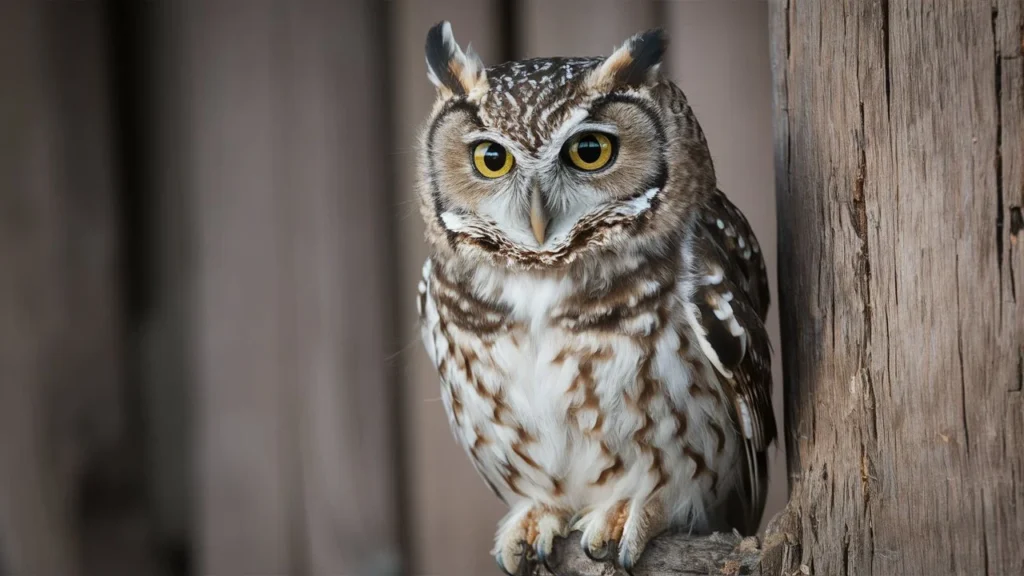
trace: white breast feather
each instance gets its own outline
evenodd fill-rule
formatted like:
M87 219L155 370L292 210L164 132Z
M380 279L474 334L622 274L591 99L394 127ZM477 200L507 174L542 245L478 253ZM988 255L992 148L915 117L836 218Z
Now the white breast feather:
M488 390L502 395L507 405L507 421L529 430L536 441L520 448L541 470L531 467L513 451L519 438L515 428L494 424L492 401L482 397L450 358L445 364L447 373L442 375L459 398L463 412L457 424L452 415L452 397L442 394L454 433L468 451L480 431L491 441L478 451L478 468L510 504L521 498L501 482L501 471L512 465L520 475L516 487L532 500L579 509L612 499L630 498L655 488L649 455L638 448L632 435L643 426L645 417L624 400L637 395L638 368L644 352L630 336L605 333L572 333L559 328L552 317L572 290L571 279L512 274L481 265L473 277L473 286L479 294L496 295L526 333L498 336L486 346L473 334L449 327L456 349L468 347L482 360L473 377ZM706 397L689 394L695 378L704 379L715 372L698 366L696 373L680 359L677 329L661 330L651 371L661 387L646 409L655 417L649 441L660 450L671 482L665 487L673 518L701 530L709 503L706 482L693 480L696 463L684 454L670 410L673 405L686 412L688 424L686 444L706 455L706 464L720 479L719 492L724 494L733 478L738 451L730 435L723 453L715 455L716 438L709 433L711 420L728 430L728 414ZM580 358L571 355L558 363L553 360L562 350L612 350L607 360L593 363L591 377L603 416L600 434L606 447L619 453L626 464L621 474L602 486L593 483L612 463L598 441L583 433L598 422L596 412L579 409L581 398L569 392L580 373ZM448 352L447 343L439 333L437 311L430 294L430 261L423 268L426 297L422 315L423 339L435 367ZM680 306L670 320L692 341L704 340L691 327L689 307ZM561 481L562 496L554 497L551 478ZM639 315L634 322L656 322L658 318ZM654 195L638 198L638 209ZM575 404L575 420L567 420Z

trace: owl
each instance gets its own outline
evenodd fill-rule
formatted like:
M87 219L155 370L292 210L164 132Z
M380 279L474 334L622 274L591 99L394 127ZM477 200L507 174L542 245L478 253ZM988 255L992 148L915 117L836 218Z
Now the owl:
M459 47L446 21L427 32L425 64L438 95L421 136L418 194L430 252L417 291L422 342L440 377L443 403L453 432L484 481L510 508L497 529L493 553L501 569L512 575L548 559L555 539L579 531L581 546L589 557L632 569L651 538L668 529L698 532L736 529L747 535L756 531L763 511L767 473L766 450L777 434L771 404L770 345L763 322L770 301L764 260L747 220L718 188L705 137L682 91L660 70L668 39L660 29L636 34L606 58L534 58L485 68L477 54Z

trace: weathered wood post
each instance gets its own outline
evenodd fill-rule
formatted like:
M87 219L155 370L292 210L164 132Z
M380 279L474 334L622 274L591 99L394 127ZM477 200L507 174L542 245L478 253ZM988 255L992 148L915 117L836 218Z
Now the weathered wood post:
M880 1L776 0L772 2L772 49L774 78L780 295L792 512L800 518L801 561L813 574L1017 574L1024 566L1024 397L1021 388L1024 328L1024 260L1018 238L1024 189L1024 64L1022 57L1023 1L1013 0L935 2Z

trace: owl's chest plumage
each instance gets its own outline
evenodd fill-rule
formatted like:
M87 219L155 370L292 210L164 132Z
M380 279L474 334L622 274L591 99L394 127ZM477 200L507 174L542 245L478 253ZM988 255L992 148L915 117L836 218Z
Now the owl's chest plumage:
M600 502L641 497L660 491L674 504L670 513L672 524L706 528L707 512L736 483L737 435L719 380L700 350L685 319L685 289L675 267L656 262L610 280L600 291L581 290L579 281L567 276L520 274L481 270L457 279L440 265L427 262L420 288L421 329L425 345L441 377L442 396L454 434L465 447L477 469L496 493L510 503L522 498L569 510L584 510Z

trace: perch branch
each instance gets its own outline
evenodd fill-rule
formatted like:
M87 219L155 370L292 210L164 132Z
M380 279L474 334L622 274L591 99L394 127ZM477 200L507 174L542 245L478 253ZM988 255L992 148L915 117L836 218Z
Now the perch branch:
M785 576L809 574L809 570L799 565L799 551L796 534L798 526L793 515L787 510L775 517L770 523L763 540L754 537L742 538L736 534L717 533L704 536L694 536L681 533L664 534L650 542L638 564L632 572L632 576L689 576L693 575L750 576ZM543 566L535 566L532 576L628 576L626 572L615 568L612 564L592 561L583 552L579 544L580 536L578 532L556 541L554 555L549 561L550 571Z

